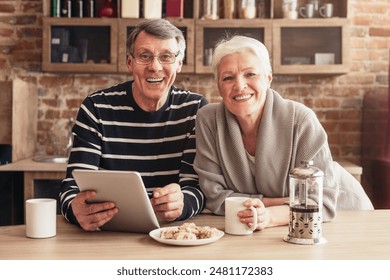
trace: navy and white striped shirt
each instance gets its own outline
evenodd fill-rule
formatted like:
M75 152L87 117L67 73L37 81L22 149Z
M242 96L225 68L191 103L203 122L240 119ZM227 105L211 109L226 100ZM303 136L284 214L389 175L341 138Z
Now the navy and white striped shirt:
M178 183L181 187L184 194L184 210L178 220L186 219L200 213L204 206L204 197L199 188L198 177L193 168L196 148L195 143L195 120L197 112L200 108L207 104L207 100L201 95L179 89L173 86L164 105L156 112L144 112L133 99L132 90L132 80L104 90L96 92L86 97L81 106L73 130L74 141L68 165L66 178L61 182L60 199L61 212L69 222L77 224L70 203L77 194L79 190L71 174L73 169L98 169L138 171L141 175L146 188L162 187L171 183Z

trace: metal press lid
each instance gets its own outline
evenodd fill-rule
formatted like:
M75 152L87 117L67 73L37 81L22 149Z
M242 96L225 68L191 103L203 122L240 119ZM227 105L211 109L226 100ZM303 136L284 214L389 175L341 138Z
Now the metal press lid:
M318 168L313 166L313 160L308 160L304 161L301 161L302 167L297 167L291 170L289 174L290 174L291 177L301 178L320 177L324 176L324 175L323 171Z

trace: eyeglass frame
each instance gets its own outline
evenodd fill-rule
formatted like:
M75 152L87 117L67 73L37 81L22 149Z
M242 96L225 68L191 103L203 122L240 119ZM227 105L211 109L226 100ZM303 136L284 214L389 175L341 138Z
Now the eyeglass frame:
M137 61L137 59L134 54L130 54L134 59L135 62L140 65L148 65L152 62L154 58L157 58L158 62L162 65L167 64L173 64L175 63L178 56L179 56L181 52L180 50L176 53L171 53L169 52L161 53L157 55L150 55L151 61L147 63L139 63L139 61ZM165 62L161 62L160 60L160 56L165 54L170 54L174 56L174 60L173 61L169 63Z

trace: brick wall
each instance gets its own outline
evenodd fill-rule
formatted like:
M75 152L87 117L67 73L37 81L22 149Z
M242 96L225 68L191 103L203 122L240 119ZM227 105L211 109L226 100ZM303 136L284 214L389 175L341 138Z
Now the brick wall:
M349 17L351 21L350 39L351 71L345 75L335 76L281 75L275 76L272 86L284 96L301 102L314 109L327 132L334 157L347 159L359 164L361 160L361 145L362 109L364 97L368 94L385 95L388 88L388 71L390 40L390 0L349 0ZM12 80L16 75L37 84L39 101L38 116L38 139L37 154L65 154L68 118L75 115L81 101L88 93L120 82L130 77L126 75L82 75L41 73L42 39L42 0L14 1L2 0L0 6L0 81ZM177 85L203 94L211 101L218 101L219 97L211 75L179 75Z

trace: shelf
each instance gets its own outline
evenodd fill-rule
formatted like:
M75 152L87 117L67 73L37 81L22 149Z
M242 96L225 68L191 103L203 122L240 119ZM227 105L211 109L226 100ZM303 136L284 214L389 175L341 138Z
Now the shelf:
M261 5L262 13L257 12L257 18L259 18L259 14L263 15L265 19L283 19L283 0L263 0L263 4ZM327 3L333 3L333 17L346 18L348 17L348 0L319 0L319 7ZM196 19L200 19L204 18L205 10L202 5L208 0L194 0L194 16ZM224 0L217 0L217 14L219 19L226 19L224 12ZM303 6L311 0L297 0L297 7L298 9ZM239 19L239 14L237 8L234 14L234 19ZM256 9L259 9L259 5L260 1L256 1ZM238 1L234 0L230 0L236 4L238 6ZM209 1L212 2L212 0Z
M117 37L118 32L117 23L117 19L99 18L43 18L43 24L44 28L43 37L43 63L42 67L44 71L65 72L111 73L117 72Z
M333 17L336 18L347 18L348 16L348 0L325 0L327 1L321 0L323 1L319 1L320 5L320 7L325 4L328 3L332 3L333 5ZM271 18L274 19L282 19L283 17L283 13L282 6L283 1L281 0L272 0L271 9L270 14L271 12ZM298 9L303 6L311 0L298 0ZM321 20L321 18L317 18L317 20ZM298 17L302 18L301 16ZM268 1L270 0L265 0Z
M273 72L276 74L340 74L348 72L349 68L349 56L348 52L349 48L348 31L347 29L348 19L324 19L320 20L312 19L298 19L289 21L283 20L274 20L273 25Z

